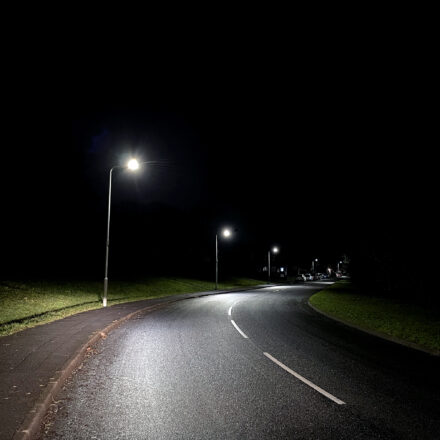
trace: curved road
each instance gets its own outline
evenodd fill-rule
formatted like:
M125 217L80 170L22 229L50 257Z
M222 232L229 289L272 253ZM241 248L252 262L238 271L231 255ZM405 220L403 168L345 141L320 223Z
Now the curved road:
M181 301L128 322L114 331L101 343L60 395L59 410L44 439L351 439L439 439L440 435L439 359L360 333L321 316L307 306L308 296L324 287L322 282L304 285L272 287L254 291L215 295Z

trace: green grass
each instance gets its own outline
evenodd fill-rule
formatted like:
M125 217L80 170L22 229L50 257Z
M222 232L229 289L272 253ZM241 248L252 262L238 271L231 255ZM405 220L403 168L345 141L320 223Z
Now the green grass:
M407 302L375 296L369 296L361 294L349 282L338 282L326 289L317 293L310 298L310 303L319 310L349 323L412 343L436 353L440 353L440 317L439 313L423 307L410 304Z
M103 289L103 282L52 282L48 281L34 282L23 282L5 281L0 283L0 336L11 334L26 328L56 320L83 311L101 308L101 297ZM109 306L120 303L170 295L213 290L215 285L211 282L191 279L177 278L155 278L139 282L132 282L110 281L107 301ZM226 289L256 285L263 283L257 280L238 278L226 283L219 284L219 289Z

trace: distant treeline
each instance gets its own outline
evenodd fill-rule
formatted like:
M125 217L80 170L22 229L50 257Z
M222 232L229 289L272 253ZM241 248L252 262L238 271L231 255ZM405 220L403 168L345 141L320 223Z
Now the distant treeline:
M387 235L383 234L368 235L355 246L351 255L350 271L354 282L364 290L366 294L372 294L400 298L406 302L421 303L440 308L440 296L438 289L436 275L437 271L435 258L427 250L427 245L432 240L427 231L421 231L417 234L411 236L397 229Z

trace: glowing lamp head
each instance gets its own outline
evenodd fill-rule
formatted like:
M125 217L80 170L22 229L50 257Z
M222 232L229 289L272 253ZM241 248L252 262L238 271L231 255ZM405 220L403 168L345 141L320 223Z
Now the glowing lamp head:
M222 231L222 233L223 237L228 238L231 236L231 232L230 229L226 228Z
M274 253L278 253L279 252L279 248L277 247L273 247L272 252Z
M127 165L128 169L132 170L133 171L139 169L139 163L136 159L132 159L128 161Z

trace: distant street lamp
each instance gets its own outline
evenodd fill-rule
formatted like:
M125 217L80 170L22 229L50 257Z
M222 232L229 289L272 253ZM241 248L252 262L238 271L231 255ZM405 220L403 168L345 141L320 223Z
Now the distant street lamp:
M114 169L119 168L127 168L132 171L139 169L140 165L147 163L153 163L151 162L143 162L139 163L136 159L129 160L125 166L118 165L114 166L110 169L109 178L109 186L108 207L107 230L106 246L105 269L104 288L103 303L103 307L107 306L108 277L108 268L109 246L110 222L111 202L112 175Z
M215 284L215 290L218 290L218 235L216 232L215 241L215 259L216 265ZM221 236L228 238L231 236L231 230L228 228L224 228L221 232Z
M315 273L315 262L318 262L318 259L317 258L313 260L312 263L312 272Z
M268 280L270 283L271 268L271 264L270 260L271 250L269 250L268 253ZM276 254L279 252L279 248L277 247L273 247L272 250L273 253Z
M337 264L337 269L338 273L340 270L340 266L338 265L342 264L342 261L339 261Z

